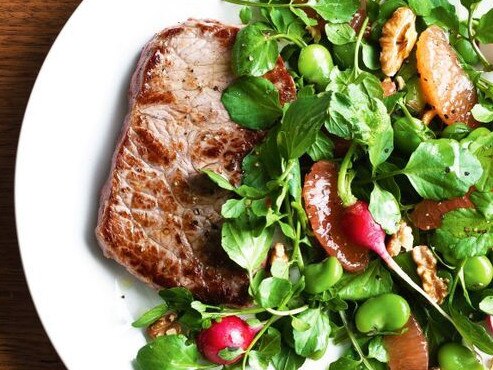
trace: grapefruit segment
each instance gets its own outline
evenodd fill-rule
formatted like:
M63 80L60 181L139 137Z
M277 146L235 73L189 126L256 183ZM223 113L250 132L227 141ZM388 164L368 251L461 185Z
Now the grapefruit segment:
M345 269L351 272L363 271L369 263L369 251L350 242L344 234L340 219L344 211L344 208L338 195L337 188L338 166L334 162L326 161L319 161L313 165L310 172L306 175L303 190L303 195L306 211L314 234L317 240L330 256L336 256Z
M464 195L466 196L449 199L444 201L424 200L417 204L414 210L410 215L411 220L415 226L422 230L429 230L439 228L444 214L455 209L462 208L472 208L474 205L469 198L468 194Z
M428 346L426 338L419 324L415 318L412 315L405 327L407 331L400 335L389 335L384 337L384 341L389 357L388 367L392 370L428 370L429 355L428 354Z
M450 45L444 30L437 26L430 26L421 34L417 43L417 67L419 74L421 87L427 102L436 110L442 121L449 125L458 122L462 122L472 127L478 126L470 111L479 100L474 85L460 65L456 53Z

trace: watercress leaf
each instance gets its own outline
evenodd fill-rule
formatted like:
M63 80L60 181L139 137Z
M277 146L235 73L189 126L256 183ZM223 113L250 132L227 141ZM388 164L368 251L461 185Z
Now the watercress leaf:
M276 370L298 370L304 363L306 359L303 357L298 355L292 348L287 346L283 346L280 351L272 358L272 364Z
M280 221L278 223L280 227L283 234L287 237L293 240L297 239L296 238L296 235L294 230L292 226L284 222Z
M403 92L399 92L383 98L383 101L386 107L389 114L393 113L393 112L398 101L406 95L407 94Z
M140 369L145 370L173 370L184 369L191 370L199 367L203 367L203 364L199 363L199 353L197 347L193 342L187 344L187 338L182 335L166 335L157 338L140 349L137 355L136 361Z
M272 276L278 278L284 279L288 279L289 277L289 263L286 261L282 259L275 259L273 263L271 265L270 271Z
M132 326L138 328L142 328L147 327L152 324L164 315L168 310L168 306L165 304L160 304L148 311L141 315L139 319L138 319L132 323Z
M483 255L487 253L493 244L493 223L485 218L477 209L456 209L444 215L441 226L436 231L432 240L437 249L443 253L446 252L458 260L468 257Z
M487 296L480 301L479 306L480 310L489 315L493 315L493 296Z
M309 96L317 94L313 85L306 85L299 89L298 93L298 97Z
M493 132L484 136L480 136L473 141L468 141L467 137L461 141L461 145L465 143L464 145L473 153L480 162L483 169L483 173L480 179L476 184L476 188L480 191L485 192L489 191L493 189Z
M279 92L272 82L264 78L248 76L244 76L233 82L223 93L221 100L233 121L246 128L257 130L265 130L272 126L278 118L282 116L282 110L279 98Z
M234 186L230 183L228 179L227 179L221 175L209 169L202 169L202 173L206 174L209 178L211 180L217 185L222 188L230 191L234 191L236 190Z
M460 3L465 7L469 9L474 4L481 2L483 0L460 0Z
M293 14L292 9L282 8L271 8L269 13L271 21L274 26L279 33L286 34L296 39L301 40L306 32L305 29L304 19L296 14L297 15ZM310 23L314 23L312 22L315 21L308 18Z
M299 8L294 7L290 7L291 11L298 16L301 21L307 26L311 27L317 25L317 20L308 16L308 14L303 10Z
M493 121L493 106L481 104L479 103L472 108L471 112L474 118L479 122L488 123L492 121Z
M326 36L330 42L336 45L342 45L357 41L356 40L356 33L352 27L347 23L336 24L332 23L326 23L325 28Z
M358 301L363 300L386 293L392 292L393 286L393 282L390 274L377 259L370 263L365 271L359 274L344 274L341 280L336 287L338 296L344 300Z
M241 348L231 347L233 348L227 347L218 352L218 356L222 359L226 361L232 361L234 360L244 353L244 350Z
M329 109L329 116L325 123L325 127L329 133L348 140L352 138L353 128L357 125L354 111L351 100L348 95L338 92L334 92L331 97Z
M376 70L380 69L380 65L379 54L375 46L372 45L367 43L363 43L362 46L362 56L363 62L366 67L371 70Z
M481 42L486 44L493 43L493 9L490 9L487 13L482 16L476 29L476 38Z
M317 133L320 129L327 116L327 110L330 97L327 93L316 96L307 96L299 98L289 106L284 115L278 135L278 144L282 154L288 160L300 158L316 140Z
M308 357L319 351L325 351L328 344L330 331L331 327L329 318L326 313L317 308L311 308L297 315L297 319L304 322L311 327L307 330L301 331L293 330L294 347L297 354L301 356Z
M249 364L252 369L259 370L263 370L267 369L271 360L280 352L281 348L281 336L279 331L273 327L269 327L267 331L259 340L257 349L250 351L249 356Z
M377 336L370 341L368 347L368 356L369 358L373 358L379 361L380 362L384 363L388 362L389 358L387 350L386 350L382 336Z
M281 175L281 159L277 147L277 130L274 128L270 130L265 141L259 145L249 154L243 159L242 166L243 174L242 183L249 186L264 190L267 188L267 183L273 178L275 178Z
M371 194L369 208L370 212L377 223L380 224L387 234L393 234L398 230L398 226L401 219L401 215L399 205L397 201L393 195L376 184Z
M429 16L433 9L440 7L444 7L448 12L455 11L455 8L446 0L408 0L409 5L415 14L421 16Z
M262 22L257 22L249 25L239 31L234 45L232 51L232 68L235 75L240 76L248 75L260 77L274 68L279 54L278 46L276 41L272 36L276 32L271 28Z
M480 178L483 172L480 161L465 148L460 147L459 143L454 140L448 139L439 139L435 140L431 140L421 143L418 147L412 154L403 172L404 172L419 195L426 199L441 200L454 197L463 196L473 184L474 185Z
M257 188L246 185L241 185L241 186L235 189L236 194L241 195L239 196L247 198L258 199L263 197L266 195L266 191L261 189L257 189Z
M165 289L159 291L160 297L165 301L168 306L170 310L176 311L180 311L187 310L194 299L192 293L188 289L180 287L173 288Z
M240 19L242 23L246 25L247 24L251 21L252 17L252 12L251 7L244 7L240 10L239 15Z
M221 213L224 218L236 218L238 217L246 211L245 199L230 199L223 204L222 208Z
M334 155L334 144L323 132L319 131L316 136L315 141L312 145L307 151L307 153L314 162L325 159L333 159Z
M482 213L487 220L493 220L493 192L473 192L470 196L471 201L473 202L477 210Z
M445 6L441 5L432 9L429 15L424 17L425 22L429 25L435 24L450 29L455 30L459 28L459 20L455 8L449 4Z
M257 270L266 258L271 245L273 234L273 228L268 228L260 227L247 215L234 219L228 220L223 224L222 231L222 244L223 248L231 259L243 268L247 269L250 276Z
M353 358L346 357L342 357L330 364L329 369L330 370L362 370L366 369L366 366L362 364L361 360L357 360Z
M460 313L457 309L450 305L450 313L453 320L457 329L466 341L472 344L482 351L490 355L493 355L493 337L487 332L485 327L476 323L472 322L467 316Z
M359 0L319 0L311 6L324 20L334 23L340 23L349 22L358 9L360 5Z
M270 308L277 307L283 303L284 299L288 296L292 289L292 285L290 281L285 279L274 277L269 278L265 279L260 283L256 298L258 302L262 307L266 308Z
M287 178L288 184L288 192L293 198L296 202L301 202L302 191L301 172L300 165L298 160L294 160L295 163Z
M269 211L268 200L264 198L265 199L260 199L252 201L251 205L251 209L254 215L258 217L266 217Z
M362 138L368 146L370 162L372 163L374 171L378 166L386 161L392 153L394 145L393 142L393 129L391 125L391 121L385 106L381 100L374 98L371 99L370 109L365 112L366 121L371 130L368 138Z

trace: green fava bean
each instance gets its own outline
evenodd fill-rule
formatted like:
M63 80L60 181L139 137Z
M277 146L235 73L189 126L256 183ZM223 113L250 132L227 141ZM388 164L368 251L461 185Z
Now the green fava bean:
M471 133L471 128L467 125L463 123L455 123L449 126L448 126L442 131L441 136L443 138L447 138L456 140L460 141L461 140L469 134Z
M466 287L469 290L475 291L483 289L488 286L491 282L493 278L493 266L489 259L485 256L476 256L468 258L464 266L464 279Z
M467 348L457 343L446 343L439 349L438 356L438 360L441 370L484 370L483 366L478 362L473 353Z
M362 333L379 332L389 332L398 330L404 327L408 321L411 313L409 305L405 299L397 294L388 293L372 298L371 298L361 305L357 311L355 317L356 328Z
M333 61L330 52L323 46L319 44L310 44L302 49L298 61L298 69L302 76L312 83L325 86L330 81L330 72L333 67Z
M418 113L422 112L425 109L426 101L420 87L419 83L419 79L416 77L409 80L406 84L407 88L407 92L405 98L405 103L413 112Z
M418 146L423 142L434 137L433 132L426 127L420 120L415 118L411 119L407 117L403 117L394 122L394 141L396 148L405 154L410 154L415 151Z
M475 65L479 63L479 58L472 45L469 41L463 38L461 38L456 42L454 46L457 51L462 57L466 63L470 64Z
M317 294L325 291L336 284L341 278L343 273L343 269L340 263L336 257L331 256L320 263L312 264L306 266L303 272L305 277L305 291L310 294Z

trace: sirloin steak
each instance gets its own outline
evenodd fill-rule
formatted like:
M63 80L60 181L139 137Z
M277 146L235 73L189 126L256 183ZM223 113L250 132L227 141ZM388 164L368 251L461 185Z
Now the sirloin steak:
M145 47L133 76L129 93L129 110L113 159L111 173L102 193L96 235L105 255L116 260L137 277L155 287L187 287L199 299L206 302L240 305L248 301L248 280L244 271L232 262L221 248L221 206L229 197L229 193L215 187L199 170L207 168L227 176L234 185L241 181L241 160L263 137L262 133L241 128L231 121L220 100L222 92L233 80L230 65L231 49L239 28L210 20L189 20L185 23L166 29L154 37ZM279 88L282 103L294 99L296 93L294 83L280 58L276 68L265 76Z

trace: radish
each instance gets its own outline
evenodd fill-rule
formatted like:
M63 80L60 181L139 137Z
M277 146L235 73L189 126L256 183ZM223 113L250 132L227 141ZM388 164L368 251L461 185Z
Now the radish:
M197 340L198 347L206 359L216 364L225 365L233 364L243 357L243 351L246 350L251 343L259 329L250 326L243 320L236 316L223 317L220 321L214 321L210 327L201 331L198 335ZM236 356L234 352L240 353Z
M351 182L355 175L348 171L351 163L351 159L357 145L353 143L347 153L341 165L338 180L338 192L344 206L344 210L341 219L342 231L351 242L376 253L387 265L392 270L408 284L412 288L420 294L427 300L446 318L453 323L452 319L425 291L410 278L392 258L386 249L385 240L386 234L382 227L374 220L367 203L354 197L351 191Z

